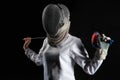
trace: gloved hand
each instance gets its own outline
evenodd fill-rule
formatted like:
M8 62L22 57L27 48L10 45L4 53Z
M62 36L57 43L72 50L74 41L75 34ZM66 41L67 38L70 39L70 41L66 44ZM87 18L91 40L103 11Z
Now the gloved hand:
M96 54L99 59L105 59L107 55L109 47L110 47L110 42L111 38L106 36L105 35L105 34L100 35L99 33L94 33L92 36L92 40L91 38L92 41L92 45L97 49Z
M100 50L99 55L100 53L100 59L105 59L107 55L110 44L109 41L111 40L110 37L106 37L103 33L102 35L102 37L99 41L100 45Z

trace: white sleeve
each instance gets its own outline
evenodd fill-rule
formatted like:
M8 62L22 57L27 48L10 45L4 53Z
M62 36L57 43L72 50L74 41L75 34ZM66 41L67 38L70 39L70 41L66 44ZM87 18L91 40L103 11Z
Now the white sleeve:
M101 64L102 64L103 60L97 58L96 54L93 59L90 59L88 53L80 39L74 41L75 44L73 44L70 50L72 50L70 52L73 59L78 65L82 67L82 68L87 74L92 75L97 71ZM98 53L98 51L95 52Z
M32 60L32 61L36 63L36 65L40 66L41 65L43 64L43 51L46 44L46 39L45 39L41 48L39 51L39 54L38 54L34 51L32 49L28 48L25 50L25 56L26 54L28 58Z

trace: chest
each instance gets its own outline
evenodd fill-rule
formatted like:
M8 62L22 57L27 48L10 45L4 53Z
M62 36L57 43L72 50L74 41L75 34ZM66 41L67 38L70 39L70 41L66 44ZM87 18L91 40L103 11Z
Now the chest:
M62 62L60 61L67 63L69 63L71 59L70 56L69 51L70 47L62 46L64 47L54 47L48 46L44 54L44 60L45 60L47 64L54 65L58 65Z

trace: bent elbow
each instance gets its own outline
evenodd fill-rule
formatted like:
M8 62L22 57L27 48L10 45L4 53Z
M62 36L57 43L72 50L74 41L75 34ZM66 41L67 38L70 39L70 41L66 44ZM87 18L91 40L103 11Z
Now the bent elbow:
M43 64L41 63L36 63L37 66L41 66Z
M96 69L92 69L86 68L88 69L84 70L88 75L94 75L96 73L97 69L95 70Z
M90 72L87 74L92 75L96 74L94 73L96 72Z
M40 60L36 60L35 63L37 66L40 66L44 63Z

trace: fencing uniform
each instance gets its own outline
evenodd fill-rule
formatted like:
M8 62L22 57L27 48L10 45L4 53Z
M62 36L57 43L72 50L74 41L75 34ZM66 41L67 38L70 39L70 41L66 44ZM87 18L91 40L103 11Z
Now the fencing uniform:
M104 61L96 56L100 54L96 52L97 55L92 59L90 59L88 54L81 40L80 39L69 34L68 33L67 39L64 41L58 46L54 46L54 47L49 45L48 42L47 38L45 39L42 47L39 52L39 54L37 54L29 48L28 49L27 48L25 52L28 57L38 65L42 65L43 63L44 71L44 80L75 80L74 71L74 64L76 63L87 73L91 75L95 73L102 63Z
M101 46L100 49L97 49L95 55L93 59L90 59L86 49L85 48L80 38L78 38L69 34L69 30L70 24L69 18L70 14L68 9L65 5L59 4L58 5L52 4L47 5L44 10L42 15L42 19L43 27L47 35L47 36L44 40L43 45L38 54L33 51L33 50L29 48L25 49L25 53L28 57L29 58L38 65L43 65L44 69L44 80L75 80L74 71L74 65L77 64L87 73L91 75L93 75L98 69L102 63L106 56L109 45L110 44L101 42L100 45ZM102 45L103 44L105 45ZM102 47L103 46L105 47Z

